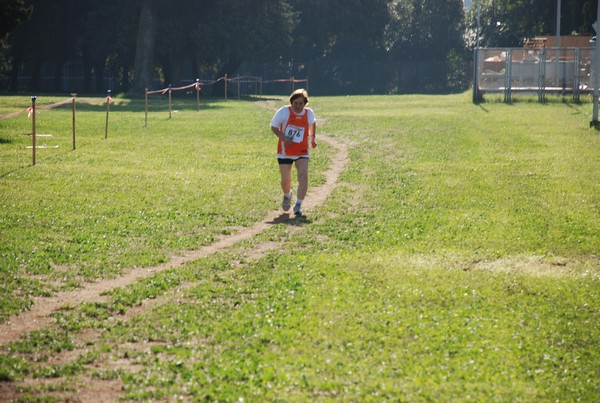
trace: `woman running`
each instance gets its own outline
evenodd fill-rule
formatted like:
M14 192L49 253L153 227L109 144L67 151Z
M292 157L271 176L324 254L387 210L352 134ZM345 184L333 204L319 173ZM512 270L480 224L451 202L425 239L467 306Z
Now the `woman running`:
M308 187L308 170L310 154L309 145L313 148L317 147L316 138L316 120L312 109L306 106L309 102L307 90L298 89L291 94L289 100L290 106L281 107L273 117L270 124L272 132L278 137L277 157L281 175L281 186L283 193L282 210L287 211L291 208L292 194L292 164L296 166L298 185L296 201L293 209L294 215L302 216L302 203L306 195Z

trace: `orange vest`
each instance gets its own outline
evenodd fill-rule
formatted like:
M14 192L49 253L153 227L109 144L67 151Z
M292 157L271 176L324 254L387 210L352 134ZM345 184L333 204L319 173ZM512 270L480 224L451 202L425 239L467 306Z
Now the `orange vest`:
M298 115L294 113L291 107L289 107L289 118L285 125L282 129L284 136L293 138L293 143L289 144L284 144L280 139L278 142L277 153L284 156L294 157L307 156L309 155L308 137L309 127L307 110L303 115Z

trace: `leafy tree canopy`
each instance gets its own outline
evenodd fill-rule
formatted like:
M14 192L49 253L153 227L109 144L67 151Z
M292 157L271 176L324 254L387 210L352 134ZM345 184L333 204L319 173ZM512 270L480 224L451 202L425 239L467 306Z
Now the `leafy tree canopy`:
M166 83L178 84L185 66L192 66L192 74L233 75L246 60L281 64L323 62L330 63L329 74L336 74L345 63L379 61L434 61L448 64L447 68L455 71L468 69L469 49L475 42L476 4L481 4L481 46L521 46L523 38L555 33L556 0L473 0L473 7L465 12L462 0L120 0L4 0L0 12L0 42L4 36L12 48L0 47L0 75L7 72L7 65L11 66L13 84L20 66L26 65L32 69L33 90L43 62L56 65L57 78L62 63L72 60L83 60L86 89L93 73L100 84L105 70L117 75L123 91L133 82L142 87L158 77ZM596 14L597 0L562 0L562 34L589 33Z
M556 35L557 4L556 0L479 0L481 4L480 25L481 29L480 38L482 47L515 47L522 46L523 39L541 35ZM580 34L587 34L592 33L592 24L596 18L597 0L561 0L561 35ZM469 25L471 34L475 31L477 25L476 14L476 8L474 4L469 13ZM472 43L476 40L471 38Z

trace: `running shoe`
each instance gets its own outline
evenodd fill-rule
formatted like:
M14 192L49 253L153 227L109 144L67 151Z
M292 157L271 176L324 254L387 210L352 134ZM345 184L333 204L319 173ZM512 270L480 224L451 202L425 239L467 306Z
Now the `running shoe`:
M292 194L290 191L289 195L284 195L283 198L282 204L282 208L284 211L288 211L289 210L291 205Z
M300 205L295 205L293 209L294 214L298 216L302 216L303 215L302 210Z

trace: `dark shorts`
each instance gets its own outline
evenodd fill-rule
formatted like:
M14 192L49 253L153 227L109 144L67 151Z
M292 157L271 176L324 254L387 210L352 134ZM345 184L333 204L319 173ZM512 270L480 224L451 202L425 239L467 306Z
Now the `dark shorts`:
M296 159L286 158L278 158L278 161L279 165L289 165L295 163L293 162L299 159L309 159L309 157L300 157Z

